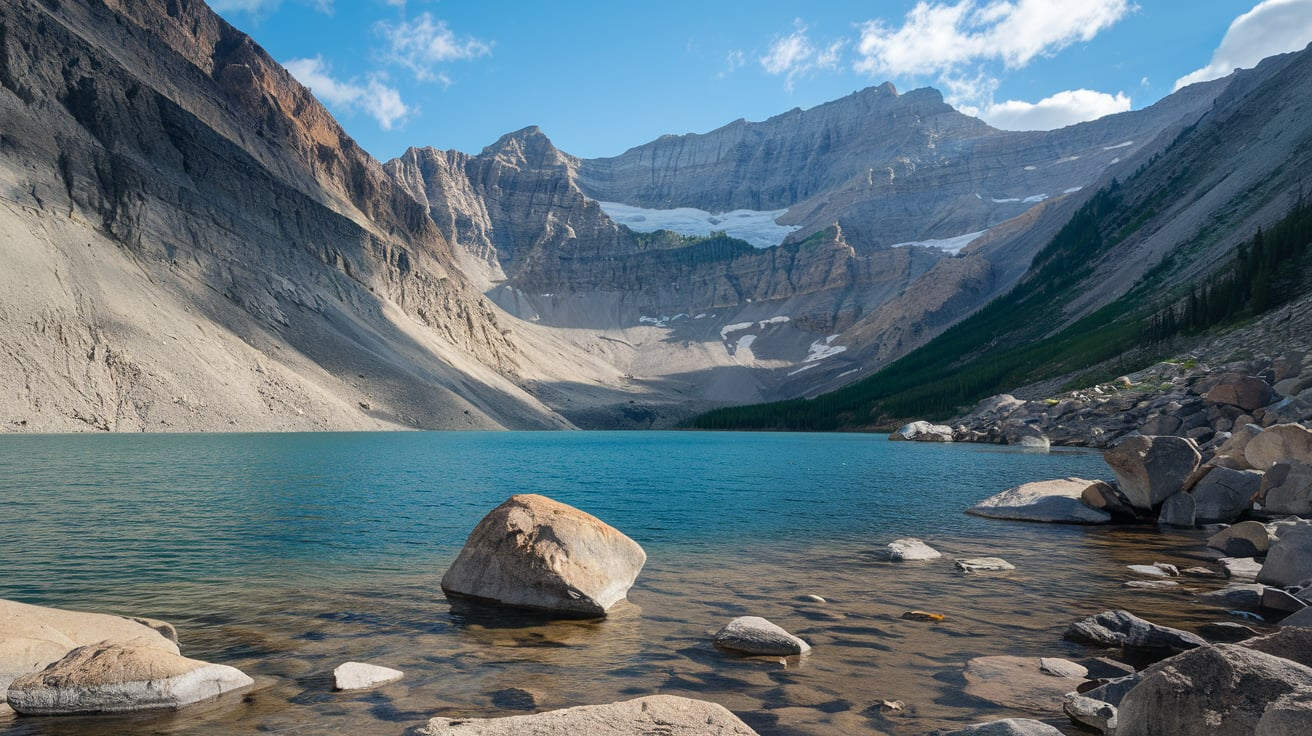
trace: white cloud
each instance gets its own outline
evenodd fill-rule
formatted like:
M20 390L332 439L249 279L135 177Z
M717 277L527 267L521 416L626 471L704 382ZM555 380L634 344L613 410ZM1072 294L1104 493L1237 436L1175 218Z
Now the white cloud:
M856 71L872 75L914 76L950 73L966 66L983 62L1000 62L1013 69L1024 67L1036 58L1053 54L1077 42L1090 40L1133 10L1130 0L995 0L982 4L973 0L960 0L954 3L921 0L907 14L901 27L893 28L881 21L870 21L860 25L859 58L854 65Z
M768 74L785 77L785 87L791 92L797 79L821 69L834 69L838 67L845 41L841 40L834 41L826 46L820 47L814 46L807 34L807 28L799 18L794 23L795 31L789 35L776 37L765 54L759 58L759 63Z
M880 78L933 77L949 103L968 114L1018 125L1053 127L1089 119L1119 109L1123 95L1114 97L1086 90L1063 92L1037 103L1010 101L995 105L992 98L999 85L998 68L1019 69L1079 42L1087 42L1136 9L1131 0L921 0L908 12L899 27L875 19L859 25L860 34L854 71Z
M386 85L378 75L371 76L362 85L354 79L345 81L332 77L330 65L319 55L312 58L291 59L283 64L294 77L308 88L324 103L341 111L351 112L360 110L373 117L383 130L391 130L417 113L416 109L404 103L398 90Z
M1007 130L1050 130L1116 113L1128 111L1131 107L1131 99L1122 92L1115 95L1084 89L1078 89L1059 92L1036 103L1010 100L990 106L978 115L994 127Z
M381 21L375 25L375 31L386 40L388 47L383 54L387 60L410 69L418 79L425 81L442 81L446 76L434 68L447 62L469 60L491 55L492 44L471 36L459 37L452 31L445 20L436 19L427 11L412 20L393 23Z
M746 56L742 50L731 50L726 56L726 64L725 68L716 74L716 78L723 79L735 72L746 64Z
M1312 0L1265 0L1233 21L1208 65L1177 80L1173 89L1179 89L1190 84L1219 78L1229 74L1237 68L1250 68L1268 56L1303 49L1312 39Z

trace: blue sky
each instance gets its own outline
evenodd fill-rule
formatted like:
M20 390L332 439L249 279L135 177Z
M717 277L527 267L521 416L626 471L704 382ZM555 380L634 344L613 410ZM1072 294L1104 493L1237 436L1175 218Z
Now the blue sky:
M564 151L587 157L614 155L666 133L706 132L738 118L761 120L795 107L807 108L889 80L901 91L933 85L954 105L1001 128L1046 129L1154 103L1183 82L1215 78L1271 54L1302 48L1312 39L1312 0L914 0L732 3L713 0L666 0L660 3L496 2L464 0L212 0L212 5L306 83L363 146L384 161L415 145L477 152L503 134L536 124Z

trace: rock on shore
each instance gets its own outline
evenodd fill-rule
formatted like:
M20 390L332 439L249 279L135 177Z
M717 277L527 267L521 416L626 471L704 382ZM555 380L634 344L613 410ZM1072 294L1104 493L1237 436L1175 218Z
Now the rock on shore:
M0 599L0 702L4 701L3 695L12 680L41 670L50 664L61 659L75 648L100 642L129 642L176 655L179 651L176 634L172 626L164 622L106 614L74 611L38 606Z
M103 642L78 648L40 672L22 676L11 682L7 694L9 704L16 712L26 715L57 715L131 712L154 709L174 709L190 704L207 701L254 684L252 679L235 668L191 659L145 644Z
M1078 478L1065 479L1027 483L1008 489L969 508L966 513L983 517L1055 523L1093 524L1108 523L1111 519L1111 513L1088 506L1081 499L1096 485L1107 485L1100 481L1091 481Z
M529 715L481 719L465 718L433 718L418 733L424 736L575 736L582 734L593 736L632 736L636 734L659 734L663 736L756 736L756 732L723 706L713 703L669 695L656 695L611 704L582 706Z
M646 561L646 554L635 541L593 516L539 494L517 494L489 513L476 526L454 563L442 578L441 589L449 596L472 598L515 607L536 609L567 617L601 617L616 603L623 600Z

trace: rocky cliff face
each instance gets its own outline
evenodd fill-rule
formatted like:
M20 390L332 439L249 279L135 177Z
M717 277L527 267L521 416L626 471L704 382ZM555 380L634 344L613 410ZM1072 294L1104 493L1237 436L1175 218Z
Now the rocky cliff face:
M779 222L799 226L796 239L838 222L854 241L872 245L889 245L980 232L1021 214L1042 200L1061 196L1093 183L1104 170L1149 145L1163 130L1205 110L1224 83L1213 83L1185 89L1151 108L1053 131L1023 133L997 130L946 105L937 91L926 88L899 95L890 84L868 89L809 110L794 110L758 123L739 121L703 135L666 136L613 158L580 161L579 184L587 194L597 199L658 208L689 206L713 211L789 209Z
M350 139L308 92L251 41L197 2L130 0L47 3L17 0L0 8L0 105L6 125L0 140L0 187L5 225L6 292L0 372L6 423L27 429L223 429L426 426L559 426L563 421L511 382L524 358L505 334L492 305L460 278L452 250L424 206L414 200Z
M807 394L862 376L918 346L1009 287L1096 182L1165 146L1177 130L1194 122L1226 83L1193 87L1149 109L1046 133L1000 132L947 106L937 92L926 89L900 95L888 84L809 110L795 110L759 123L736 122L705 135L667 136L611 159L580 160L558 151L536 127L507 135L476 156L414 148L385 169L431 211L447 238L490 266L486 292L512 316L551 327L588 330L633 344L632 330L656 328L664 338L640 352L627 367L633 373L667 375L673 364L695 384L716 384L703 378L730 366L761 400ZM653 208L788 210L779 221L799 227L780 247L757 248L718 237L693 243L667 234L638 234L609 220L598 201ZM920 242L952 237L960 248L973 240L962 254ZM740 400L744 394L697 393L701 399ZM774 325L740 334L736 325Z

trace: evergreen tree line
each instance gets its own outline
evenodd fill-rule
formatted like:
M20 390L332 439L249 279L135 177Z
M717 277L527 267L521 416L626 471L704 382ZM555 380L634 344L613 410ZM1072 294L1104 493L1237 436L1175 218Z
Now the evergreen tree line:
M1259 228L1252 239L1240 245L1232 259L1221 269L1201 284L1191 285L1188 295L1163 308L1144 321L1143 342L1163 342L1182 334L1192 334L1239 319L1261 315L1297 297L1300 293L1312 252L1312 205L1300 198L1299 205L1267 231Z

